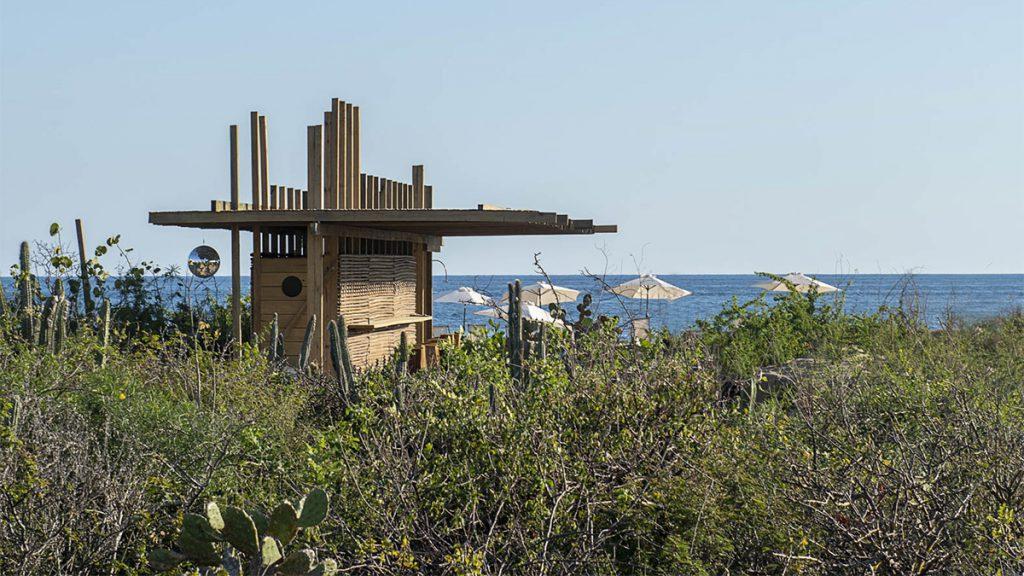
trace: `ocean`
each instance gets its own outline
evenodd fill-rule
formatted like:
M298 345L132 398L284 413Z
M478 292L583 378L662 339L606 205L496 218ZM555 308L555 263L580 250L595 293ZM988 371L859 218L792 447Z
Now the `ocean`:
M937 274L912 275L823 275L812 276L842 289L841 293L822 295L826 301L839 297L844 299L846 309L851 312L870 313L882 306L899 306L902 300L912 302L931 326L938 326L949 313L970 321L982 320L1024 308L1024 274L985 275ZM752 275L663 275L661 279L692 292L692 295L671 302L650 300L651 327L680 331L692 327L697 319L712 317L734 298L742 302L755 298L762 291L752 285L763 279ZM600 283L589 277L580 275L554 275L550 278L555 284L593 294L593 313L627 317L626 309L635 317L644 315L645 301L620 298L602 291ZM518 278L526 284L542 280L541 276L453 276L434 277L434 298L462 286L468 286L498 299L506 293L508 283ZM458 304L434 303L434 326L455 329L463 323L463 307ZM206 280L187 279L192 294L212 293L219 299L226 299L230 292L230 279L222 276ZM490 319L472 314L482 308L470 306L466 320L470 324L486 324ZM630 276L609 276L602 279L609 285L616 285L634 278ZM0 279L8 294L13 293L13 280L7 276ZM177 283L169 283L166 290L178 290ZM248 278L244 278L243 289L248 290ZM576 311L570 307L571 317Z

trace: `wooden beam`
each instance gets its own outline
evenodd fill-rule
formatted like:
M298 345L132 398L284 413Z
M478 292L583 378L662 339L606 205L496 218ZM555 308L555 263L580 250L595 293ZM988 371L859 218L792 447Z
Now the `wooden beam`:
M241 317L240 234L239 226L235 225L231 229L231 328L232 332L231 338L235 343L237 357L241 357L242 332ZM231 125L229 129L230 153L229 159L230 167L230 187L231 205L233 210L238 210L239 206L238 125Z
M323 155L322 146L322 126L318 125L307 126L307 198L304 208L319 209L323 208L322 171L322 159Z
M433 199L432 186L427 185L424 186L425 192L424 209L433 209Z
M406 241L416 243L425 243L440 246L443 241L441 237L432 235L369 228L336 223L323 223L319 224L321 236L343 236L381 240Z

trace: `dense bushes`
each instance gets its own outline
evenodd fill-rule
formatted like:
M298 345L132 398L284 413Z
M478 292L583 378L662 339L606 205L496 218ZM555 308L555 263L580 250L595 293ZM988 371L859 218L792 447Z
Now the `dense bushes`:
M661 334L636 346L623 345L611 329L595 329L576 341L554 335L546 359L532 361L528 386L509 381L501 333L446 351L440 367L398 379L391 366L359 376L359 402L346 406L331 379L296 375L248 347L240 359L194 346L195 340L165 332L161 339L139 339L124 333L103 369L96 364L96 339L84 324L59 356L20 343L9 318L0 329L0 573L150 573L144 558L151 548L171 545L185 511L199 511L205 500L267 508L321 485L331 494L331 513L321 527L303 532L301 545L317 548L353 573L856 574L1010 573L1024 566L1024 317L1018 314L983 324L930 331L899 313L857 318L813 297L789 296L778 302L732 307L691 335ZM200 339L215 329L207 321L198 328Z

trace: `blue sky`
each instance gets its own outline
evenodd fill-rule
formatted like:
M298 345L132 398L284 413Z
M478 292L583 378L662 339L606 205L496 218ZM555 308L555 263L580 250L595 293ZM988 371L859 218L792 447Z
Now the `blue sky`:
M615 272L648 271L659 273L748 273L754 271L1024 273L1024 5L1020 2L533 2L358 2L1 2L0 25L0 263L15 262L18 240L44 237L49 223L83 217L92 241L118 232L141 255L165 264L182 264L190 248L204 241L229 254L227 232L153 227L145 222L149 210L200 209L228 196L227 125L242 124L242 191L248 190L247 115L254 108L268 115L271 181L305 185L305 126L317 122L333 96L362 106L363 170L408 180L411 164L423 163L438 207L472 207L481 202L554 211L621 226L619 234L584 237L448 239L441 256L451 274L528 273L536 251L551 272L570 273L586 268Z

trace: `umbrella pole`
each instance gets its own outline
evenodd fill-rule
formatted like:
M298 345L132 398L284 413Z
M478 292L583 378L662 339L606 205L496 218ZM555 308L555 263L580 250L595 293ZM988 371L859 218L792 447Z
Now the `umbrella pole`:
M464 304L463 326L463 332L465 333L466 332L467 312L467 306L468 305Z

